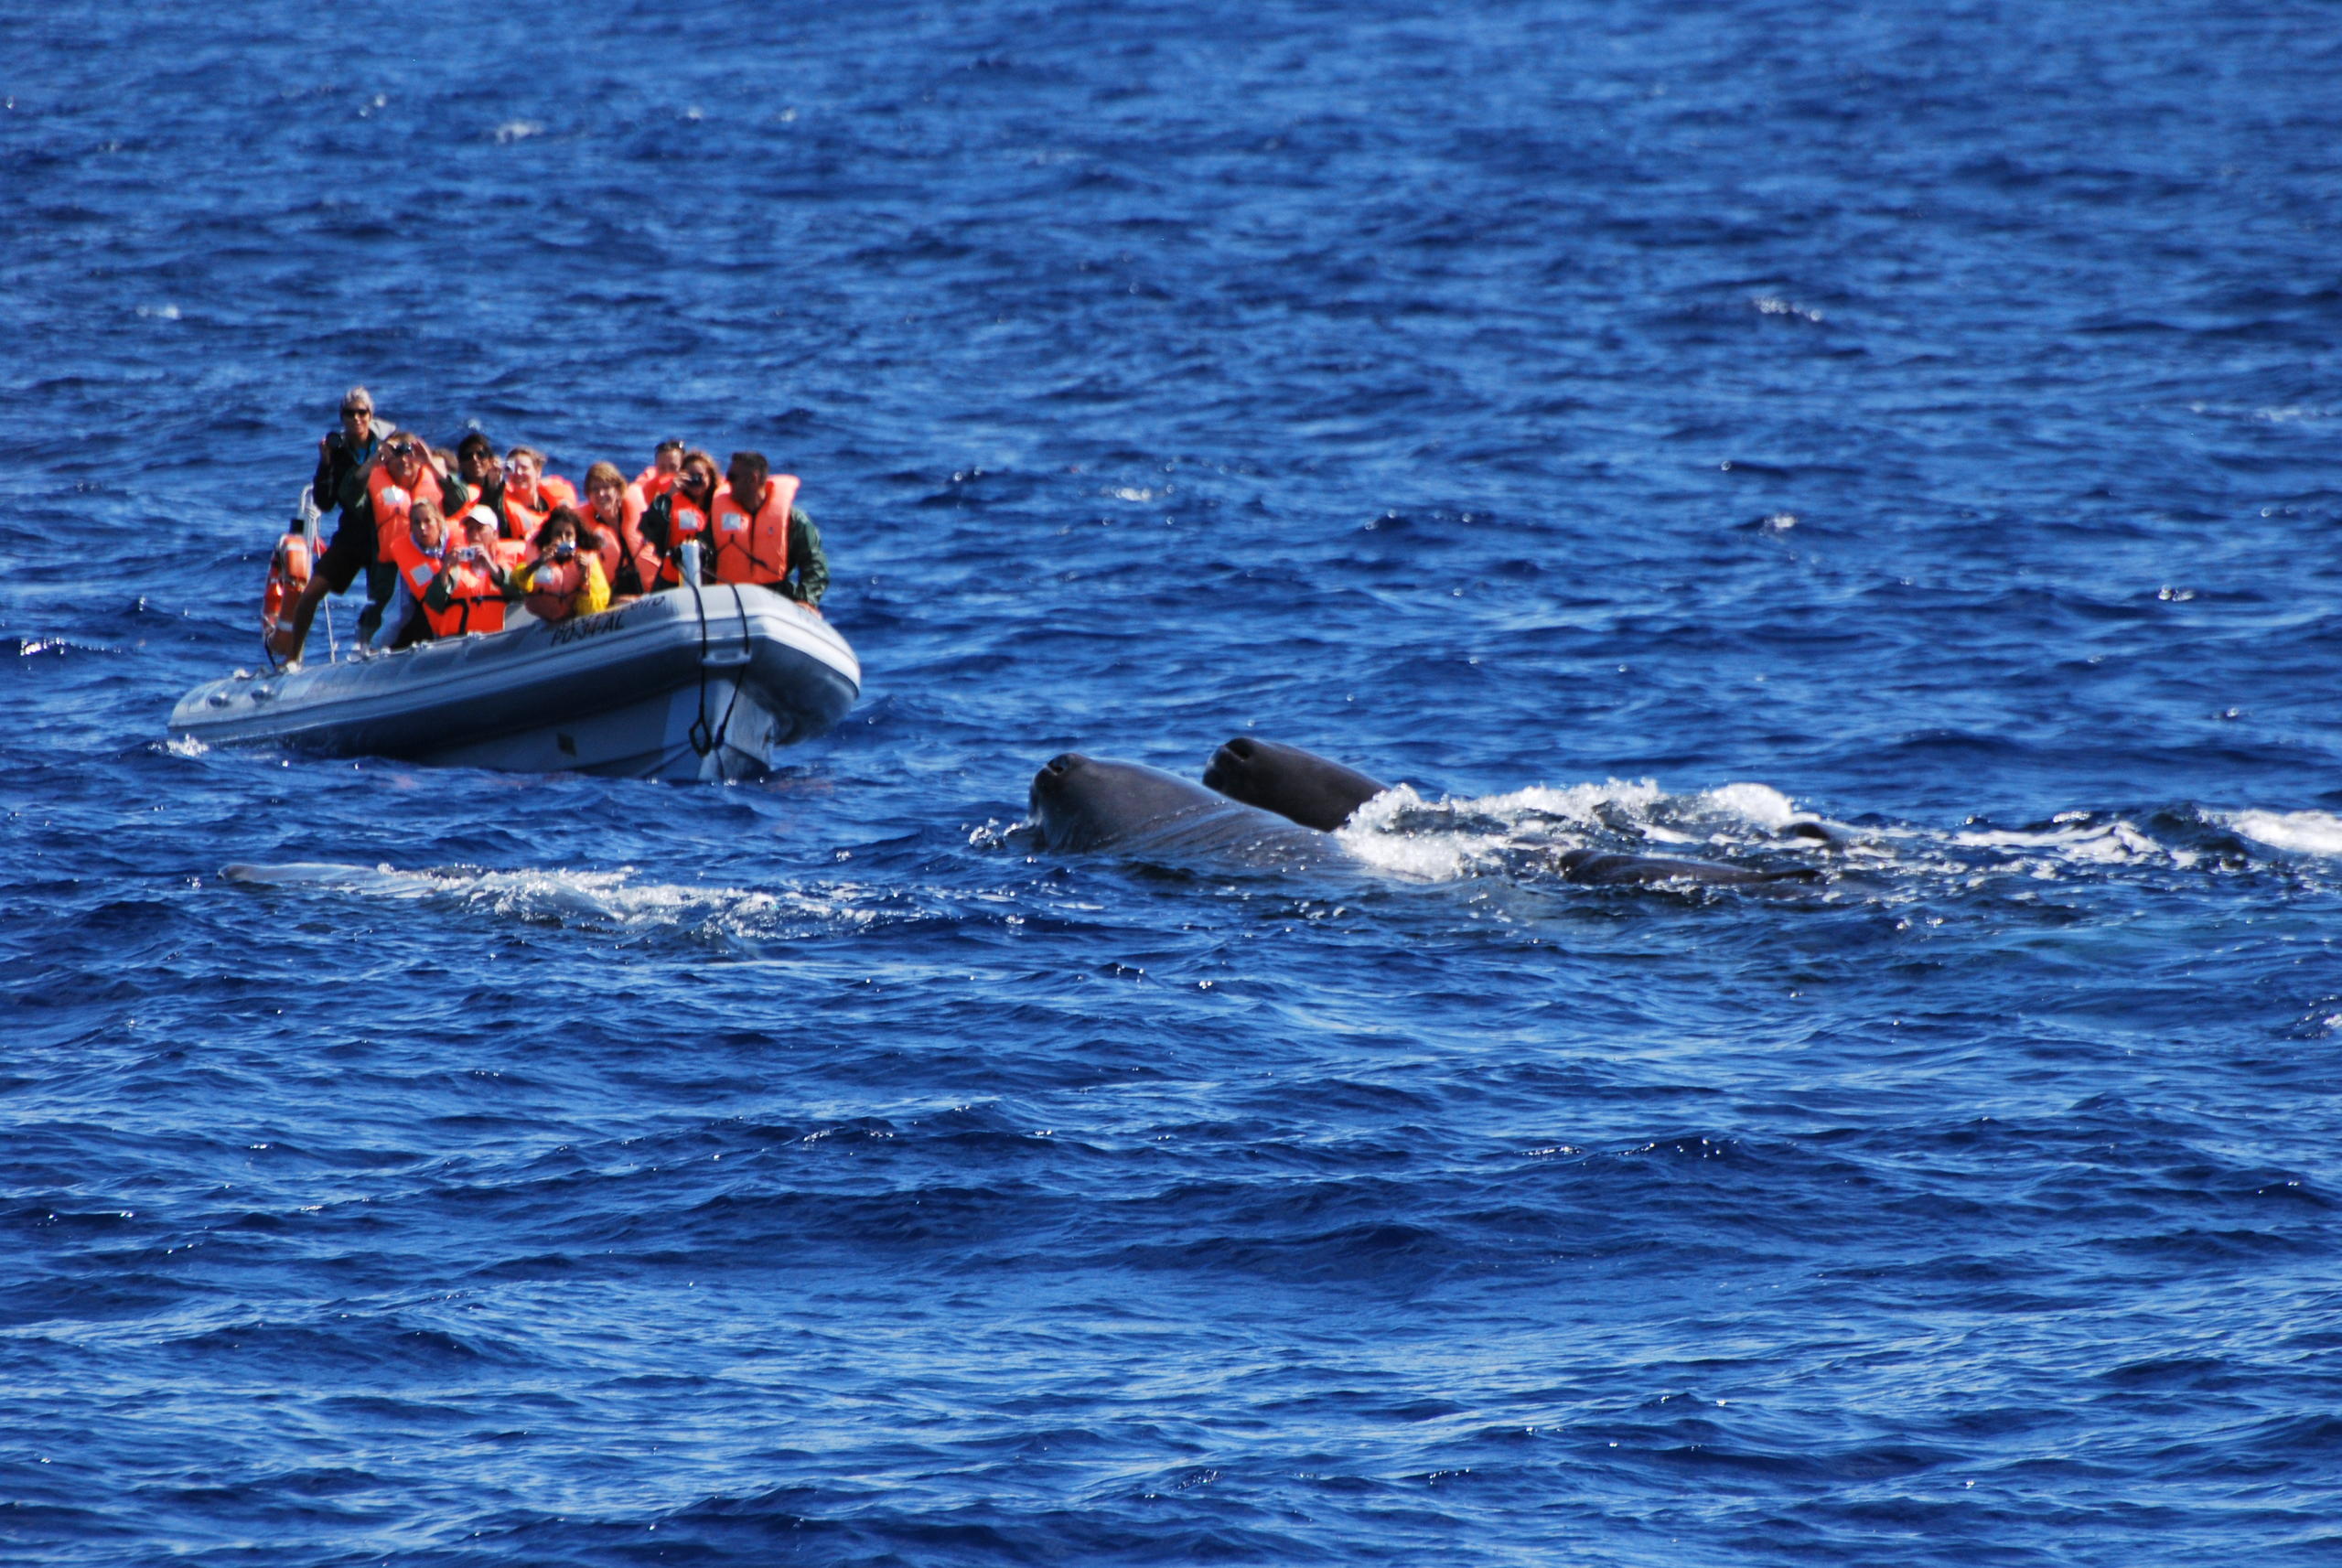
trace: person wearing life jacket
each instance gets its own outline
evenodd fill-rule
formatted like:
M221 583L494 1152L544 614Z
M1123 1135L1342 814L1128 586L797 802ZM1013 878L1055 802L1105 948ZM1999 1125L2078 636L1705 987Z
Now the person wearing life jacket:
M644 594L658 580L658 553L643 540L639 524L647 504L640 489L627 482L615 464L596 462L586 473L586 503L577 509L582 526L596 537L604 575L614 600L628 598Z
M412 502L417 499L429 499L445 515L451 498L424 444L409 431L396 431L382 445L376 457L345 481L342 496L345 519L371 521L377 536L376 561L387 560L390 544L406 532Z
M578 487L549 468L545 454L535 447L515 447L502 456L506 470L520 468L530 490L530 504L550 518L555 506L575 506L578 501Z
M310 486L312 500L323 514L338 509L342 479L371 459L380 444L380 434L373 423L374 408L371 393L362 386L354 386L344 394L339 408L339 426L319 439L317 465Z
M760 452L740 451L732 455L725 485L716 492L711 506L707 572L714 582L752 584L769 587L815 611L829 579L819 533L805 512L794 505L800 483L794 475L770 473L768 460Z
M373 639L398 581L390 553L396 541L406 532L413 500L429 498L443 516L470 505L471 492L458 480L441 478L425 457L424 445L411 431L398 430L382 441L368 462L345 475L340 489L341 522L294 610L286 663L297 669L316 608L327 594L346 592L362 569L368 575L369 603L359 622L360 642Z
M549 516L536 542L537 555L514 577L529 610L541 620L559 621L608 608L610 595L596 538L582 529L578 513L565 506L556 508Z
M361 644L361 649L395 650L429 638L431 627L421 607L424 595L444 566L447 525L434 502L419 498L410 509L408 534L394 544L390 557L397 577L395 592L381 632L370 644Z
M652 591L682 585L680 563L682 545L694 541L702 544L704 575L707 539L707 512L718 486L717 470L712 456L695 448L685 454L668 491L648 504L640 522L641 538L659 554L657 580L645 585Z
M478 542L495 562L508 573L514 573L534 556L532 544L530 539L510 537L506 532L507 520L494 508L485 503L476 503L459 519L451 524L451 534L467 534L475 527L479 531Z
M500 520L486 508L475 506L458 526L451 530L451 540L482 550L485 562L505 577L503 599L508 603L518 601L519 592L515 575L535 554L532 541L507 539L501 535ZM476 614L471 629L499 629L482 627Z
M520 596L520 590L494 554L495 527L489 519L477 515L467 519L461 532L423 595L422 605L432 637L441 639L473 633L492 633L503 629L505 603Z
M458 443L456 451L458 475L472 491L476 502L494 507L501 496L502 467L490 440L481 432L475 430L467 433Z
M685 442L676 439L661 441L655 448L653 464L637 475L634 483L642 492L646 505L656 499L671 487L687 449Z
M446 516L454 515L459 506L428 456L428 448L408 432L396 432L384 445L381 457L355 477L350 492L354 498L356 484L362 482L365 499L357 505L374 523L377 537L376 564L391 563L396 542L407 534L411 507L416 499L428 499ZM370 574L370 607L360 618L360 638L371 635L369 616L376 626L381 619L381 607L390 596L387 585L373 580L381 574ZM345 504L345 516L356 515L351 507Z
M517 520L509 514L505 499L505 467L489 439L478 431L471 431L460 441L457 452L459 473L473 493L473 506L487 508L501 537L521 544L521 559L525 559L535 520L532 512Z
M543 455L532 446L517 446L506 452L502 463L501 512L507 537L533 540L554 504L543 495L539 485L543 470Z

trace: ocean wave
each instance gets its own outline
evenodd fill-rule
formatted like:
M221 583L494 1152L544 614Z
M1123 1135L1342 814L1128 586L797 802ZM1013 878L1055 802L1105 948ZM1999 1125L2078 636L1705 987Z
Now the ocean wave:
M2342 857L2342 816L2314 810L2288 811L2249 810L2233 813L2225 819L2238 833L2262 844L2283 851L2324 858Z

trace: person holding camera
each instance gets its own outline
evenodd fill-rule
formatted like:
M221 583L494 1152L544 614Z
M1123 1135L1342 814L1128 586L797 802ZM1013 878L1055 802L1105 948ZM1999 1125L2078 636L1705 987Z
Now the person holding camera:
M585 532L578 513L565 505L553 509L536 536L537 556L516 575L516 582L530 612L541 620L555 622L608 608L611 589L603 570L599 539Z
M672 487L689 448L682 439L671 438L658 443L654 450L654 462L636 476L633 484L641 492L646 506L666 493Z
M328 593L345 593L362 569L368 576L369 604L359 618L360 642L373 640L398 581L393 553L407 533L411 510L417 499L429 499L442 517L460 515L471 504L471 493L461 481L439 477L420 437L399 429L380 443L368 461L343 476L338 491L342 521L294 610L286 668L299 669L306 639L317 606Z
M497 529L493 519L477 511L465 516L443 565L422 596L422 607L433 639L458 637L471 632L490 633L503 629L505 604L521 596L521 589L499 562L494 548Z
M643 585L648 592L682 585L681 554L683 544L696 542L705 547L708 523L707 511L719 487L718 470L711 454L694 448L685 454L670 487L647 505L639 523L640 536L660 560L657 581ZM703 558L703 580L707 579L707 564Z
M310 486L312 500L322 515L339 508L342 481L372 459L380 444L371 393L362 386L354 386L344 396L339 406L339 425L318 440L318 461Z

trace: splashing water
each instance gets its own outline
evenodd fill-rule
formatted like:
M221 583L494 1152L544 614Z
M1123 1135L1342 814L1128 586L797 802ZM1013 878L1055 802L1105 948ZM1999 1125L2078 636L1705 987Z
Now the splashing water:
M2248 809L2226 819L2238 833L2277 849L2320 857L2342 857L2342 817L2320 811L2274 811Z

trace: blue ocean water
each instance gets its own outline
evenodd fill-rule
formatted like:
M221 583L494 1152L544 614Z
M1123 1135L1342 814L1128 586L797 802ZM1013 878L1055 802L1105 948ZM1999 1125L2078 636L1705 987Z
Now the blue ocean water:
M6 1056L0 1062L0 1559L34 1563L2308 1563L2342 1557L2341 736L2335 723L2342 40L2329 5L1281 4L317 6L13 6L0 125L0 500ZM264 560L347 384L405 424L639 467L660 436L762 449L804 478L868 684L855 714L760 785L701 789L170 746L163 719L184 689L253 662ZM1345 834L1357 864L1315 875L1042 854L1016 829L1034 768L1069 747L1195 772L1241 733L1296 742L1410 786ZM1793 897L1574 886L1535 873L1535 849L1576 843L1833 869ZM1799 816L1841 824L1840 850L1780 839Z

